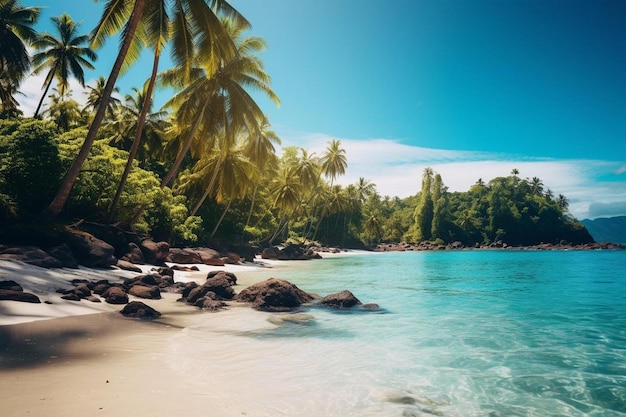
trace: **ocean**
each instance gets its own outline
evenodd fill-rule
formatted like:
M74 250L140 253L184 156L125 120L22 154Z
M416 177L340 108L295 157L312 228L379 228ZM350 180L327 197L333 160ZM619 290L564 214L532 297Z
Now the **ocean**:
M291 281L304 290L324 295L348 289L364 303L378 303L379 311L334 311L317 307L301 309L298 316L256 312L237 307L215 314L171 337L170 365L189 376L197 387L221 386L220 406L244 411L240 415L266 417L295 416L310 417L383 416L388 417L439 416L458 417L553 416L626 416L626 251L444 251L357 254L296 263L295 267L267 269L262 274Z

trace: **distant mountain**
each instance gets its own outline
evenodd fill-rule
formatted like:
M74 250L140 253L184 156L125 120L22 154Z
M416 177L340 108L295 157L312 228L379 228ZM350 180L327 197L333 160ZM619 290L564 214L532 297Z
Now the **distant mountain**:
M626 216L616 216L618 217L604 218L598 218L594 220L585 219L580 222L585 226L596 242L606 242L626 244Z

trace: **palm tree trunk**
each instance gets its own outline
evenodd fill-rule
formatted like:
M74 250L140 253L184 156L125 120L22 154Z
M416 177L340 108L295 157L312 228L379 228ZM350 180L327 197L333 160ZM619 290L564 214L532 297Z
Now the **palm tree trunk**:
M200 208L206 199L212 191L215 185L215 184L219 170L222 164L218 163L215 168L210 182L202 196L198 202L194 207L189 216L194 216Z
M128 177L132 169L132 165L138 151L141 141L144 126L148 111L151 106L153 91L158 71L160 53L160 49L158 46L155 51L151 76L147 89L145 99L139 117L136 131L133 143L130 150L128 159L122 176L117 188L116 193L109 210L108 220L110 223L119 202L124 187Z
M231 205L233 200L231 199L230 199L220 218L214 228L209 238L209 240L210 242L213 238L225 216Z
M251 203L246 222L245 227L248 227L251 220L251 218L253 210L255 203L256 195L258 191L258 184L255 184L253 192L252 197Z
M90 127L86 138L77 156L65 177L54 199L42 214L46 217L56 217L62 210L66 202L83 165L89 154L104 116L119 73L135 33L137 26L142 15L146 0L135 0L133 11L130 18L128 30L125 34L124 40L110 74L106 84L100 104Z
M167 173L162 180L161 184L161 188L162 188L168 185L174 177L180 168L181 165L184 158L191 147L193 139L199 128L202 118L198 117L191 131L185 141L183 147L178 154L176 159L173 165ZM200 112L200 114L203 114L204 110L208 104L205 104L203 108Z
M45 88L45 90L40 100L33 116L33 118L37 119L44 100L48 92L54 78L52 75L51 77L47 84ZM54 74L54 70L55 72L58 64L58 62L56 62L52 70L51 69L51 74Z

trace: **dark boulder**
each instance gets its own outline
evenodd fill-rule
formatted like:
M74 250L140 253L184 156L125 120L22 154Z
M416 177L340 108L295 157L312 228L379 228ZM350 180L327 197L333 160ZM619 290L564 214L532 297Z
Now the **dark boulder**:
M241 291L235 298L238 301L251 303L253 308L263 311L289 311L313 300L313 296L307 292L303 291L293 284L284 280L273 278L267 280L253 285Z
M105 301L110 304L127 304L129 300L127 293L121 288L116 286L112 286L100 295L105 299Z
M95 294L99 294L100 295L104 293L105 291L111 287L111 282L110 284L108 280L100 280L95 283L92 290Z
M116 257L120 257L127 253L129 249L126 233L119 228L113 225L96 223L85 221L80 223L77 227L81 230L111 245L114 249L114 254Z
M199 271L199 269L198 267L194 265L189 267L190 266L186 266L174 265L170 268L173 270L189 272Z
M50 255L40 248L33 246L12 246L8 247L5 247L0 250L0 260L20 261L32 265L44 268L59 268L63 267L63 263L58 259Z
M148 299L161 299L161 294L158 286L133 285L128 291L128 294L141 298Z
M174 276L174 271L172 268L166 267L161 267L157 268L152 268L151 271L153 271L159 275L162 276L169 276L173 278Z
M203 263L202 259L198 253L191 249L183 248L170 248L169 254L166 261L173 263L188 264L199 264Z
M130 262L134 264L145 264L145 259L142 251L136 243L132 242L128 244L128 252L124 254L121 258L126 261Z
M213 299L213 298L205 296L197 300L194 304L195 306L199 307L204 310L213 311L218 311L227 307L227 304L222 301Z
M128 261L122 260L124 259L118 259L116 264L116 268L117 267L123 270L127 270L129 271L141 273L142 269L134 264Z
M131 317L143 319L155 319L160 317L161 313L149 306L141 302L137 301L132 301L125 306L120 312L120 313L126 317Z
M35 303L41 303L41 300L35 294L28 293L21 291L17 291L4 289L0 289L0 300L6 300L22 302Z
M115 249L109 244L99 239L88 233L79 231L72 231L68 230L63 237L67 245L71 248L72 252L80 264L89 267L108 267L117 263L115 255Z
M264 248L261 254L261 258L263 259L276 260L278 259L278 252L276 248L270 247L266 247L268 248Z
M218 275L223 275L230 281L231 285L236 285L237 281L236 275L234 273L225 271L210 271L207 275L207 279L213 278L214 277Z
M12 280L2 280L4 281L0 281L0 289L16 291L20 292L24 290L23 289L20 284Z
M317 302L321 305L327 306L336 309L348 309L353 307L357 305L362 305L361 301L356 297L348 290L346 290L333 294L327 295Z
M217 296L228 300L234 297L235 293L232 287L232 283L231 278L226 275L226 273L219 273L214 276L208 279L203 283L202 287L206 288L210 291L214 292Z
M79 264L72 251L70 247L66 244L61 244L61 245L50 247L46 251L49 255L57 259L61 262L63 266L68 268L77 269Z
M145 262L149 264L161 266L165 265L165 262L168 257L170 250L169 244L166 242L155 242L149 239L146 239L141 242L139 246L144 256Z

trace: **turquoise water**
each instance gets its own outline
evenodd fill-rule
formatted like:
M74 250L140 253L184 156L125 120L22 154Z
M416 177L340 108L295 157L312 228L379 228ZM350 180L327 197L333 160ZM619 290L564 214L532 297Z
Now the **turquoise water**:
M381 312L344 313L315 308L303 310L312 320L303 324L289 323L279 326L268 323L269 313L258 313L233 332L209 323L188 329L176 345L179 355L201 352L213 358L210 373L198 370L201 379L226 384L233 375L231 390L248 415L256 416L521 416L626 416L626 251L463 251L455 252L410 252L344 256L303 263L292 269L267 271L267 275L287 279L305 290L323 295L349 288L362 302L380 304ZM238 358L238 368L214 365L234 355ZM237 322L237 308L223 319Z

